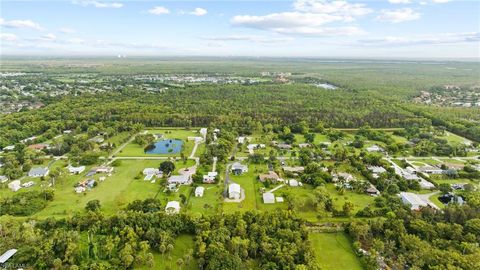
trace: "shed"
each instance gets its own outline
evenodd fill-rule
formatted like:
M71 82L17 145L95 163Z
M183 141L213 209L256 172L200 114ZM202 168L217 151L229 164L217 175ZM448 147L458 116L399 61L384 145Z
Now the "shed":
M195 197L203 197L205 188L200 186L198 187L196 187L195 192Z
M266 204L271 204L275 203L275 198L274 194L270 192L265 192L267 193L263 193L263 202Z
M239 184L233 183L231 184L230 184L228 188L229 198L232 199L240 199L241 193L241 188Z
M180 203L177 201L169 201L166 206L165 208L165 212L168 214L176 214L180 212Z

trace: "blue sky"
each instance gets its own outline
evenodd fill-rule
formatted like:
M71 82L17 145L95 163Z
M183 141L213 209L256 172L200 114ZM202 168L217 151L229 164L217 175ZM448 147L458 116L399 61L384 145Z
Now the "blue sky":
M1 1L0 18L1 55L102 55L110 56L123 55L129 56L142 55L168 56L183 55L218 56L328 57L397 58L480 58L480 1L432 0L360 0L340 1L316 0L265 1L122 1L118 0L28 1L5 1Z

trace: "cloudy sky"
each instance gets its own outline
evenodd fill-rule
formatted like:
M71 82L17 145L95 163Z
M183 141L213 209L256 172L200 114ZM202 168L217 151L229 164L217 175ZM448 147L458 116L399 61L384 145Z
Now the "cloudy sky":
M243 1L239 0L209 1L122 1L118 0L28 1L16 1L2 0L0 11L0 54L5 55L125 55L144 55L172 56L179 55L221 56L343 57L422 58L480 58L480 0L363 0L335 1L323 0Z

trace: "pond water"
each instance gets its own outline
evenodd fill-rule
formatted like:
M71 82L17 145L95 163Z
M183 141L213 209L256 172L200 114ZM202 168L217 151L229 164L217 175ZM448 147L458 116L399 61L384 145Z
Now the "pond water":
M330 90L334 90L338 88L337 86L327 83L317 83L319 84L315 84L315 86L326 89Z
M182 148L183 143L181 140L173 139L166 139L164 140L158 141L155 143L149 146L145 149L145 153L148 154L175 154L180 152Z

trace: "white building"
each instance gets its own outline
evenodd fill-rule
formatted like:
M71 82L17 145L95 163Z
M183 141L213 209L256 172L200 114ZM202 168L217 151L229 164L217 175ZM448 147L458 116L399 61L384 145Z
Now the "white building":
M73 174L79 174L83 172L84 171L86 167L84 166L75 167L70 165L67 168L70 173Z
M371 146L366 148L367 151L370 152L382 152L383 150L382 148L377 145L373 145Z
M438 208L432 204L430 204L421 199L417 194L406 192L400 192L400 194L399 195L403 203L406 204L410 205L411 210L419 210L421 206L422 207L433 206L434 208Z
M201 186L197 187L196 186L195 193L195 197L203 197L205 188L203 187L199 187Z
M15 180L13 181L12 181L8 184L8 188L15 192L19 190L20 188L21 190L21 184L20 180Z
M252 150L260 148L264 148L267 146L264 144L249 144L247 147L248 150Z
M168 178L168 183L170 184L185 185L190 184L190 179L189 175L173 175Z
M214 183L215 181L215 179L218 174L215 170L214 172L208 172L208 174L207 175L203 175L203 182L206 183Z
M146 175L153 174L151 175L156 175L160 174L160 170L156 168L146 168L143 170L143 174Z
M294 179L290 179L289 181L288 179L288 184L292 187L297 187L299 186L299 182L298 181Z
M241 136L240 135L237 139L238 143L243 144L245 141L245 137Z
M419 168L418 167L418 171L423 173L432 174L441 174L445 171L440 168L432 166L423 166Z
M199 131L200 134L204 136L208 135L207 134L207 128L201 128Z
M75 192L78 193L82 193L86 191L86 188L82 186L78 186L74 188Z
M337 174L333 174L333 178L332 181L335 182L339 181L341 179L339 178L343 178L346 182L354 181L355 179L351 174L347 173L346 173L341 172Z
M165 208L165 212L168 214L178 214L180 211L180 203L177 201L169 201L166 206Z
M379 166L369 166L368 169L373 173L379 174L387 172L386 171L383 167Z
M229 198L232 199L240 199L241 195L241 189L240 185L236 184L237 183L232 183L231 185L230 183L228 190L229 194Z
M16 148L15 147L14 145L9 145L11 146L7 146L2 149L5 151L12 151Z
M264 194L263 192L263 202L266 204L271 204L275 203L275 197L273 193L269 192L265 192Z
M428 181L422 178L420 180L420 187L423 189L434 189L435 187L435 185Z
M49 173L49 169L46 167L39 167L37 168L33 168L29 171L28 176L31 177L35 178L38 177L44 177L48 175Z
M8 177L7 177L4 175L0 175L0 183L4 183L8 181Z
M235 174L240 174L248 172L248 166L246 165L244 165L238 162L236 162L232 164L231 169Z
M32 181L28 181L30 182L23 183L21 186L25 188L27 188L33 186L35 183Z

